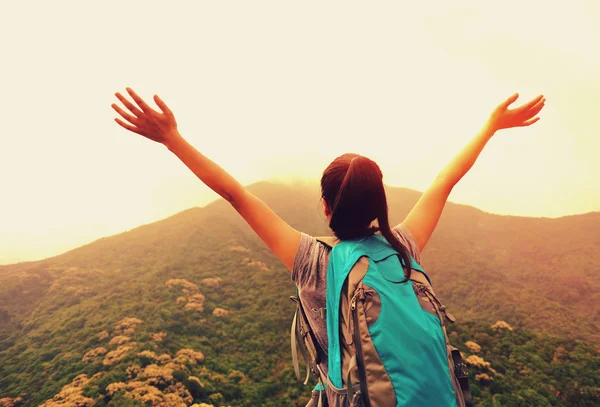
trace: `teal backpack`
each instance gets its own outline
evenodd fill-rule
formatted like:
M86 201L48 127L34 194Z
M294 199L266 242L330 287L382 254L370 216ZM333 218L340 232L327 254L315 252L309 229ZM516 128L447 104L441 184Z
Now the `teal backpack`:
M450 344L446 331L446 321L453 323L455 319L435 295L428 277L421 267L411 257L411 279L406 281L400 257L383 236L375 235L363 239L340 241L330 238L316 238L332 248L327 274L326 320L328 335L328 361L326 370L316 351L318 344L314 338L298 296L292 298L298 304L292 327L292 352L296 374L299 378L297 347L307 363L306 384L311 370L319 380L308 406L351 407L448 407L472 407L467 370L459 351Z

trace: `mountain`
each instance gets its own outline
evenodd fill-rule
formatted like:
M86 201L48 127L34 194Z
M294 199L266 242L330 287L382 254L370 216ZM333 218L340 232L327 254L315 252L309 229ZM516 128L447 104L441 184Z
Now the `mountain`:
M24 259L17 257L9 255L0 255L0 265L8 265L16 263L25 261Z
M309 389L295 382L289 359L289 326L294 305L286 298L295 292L288 272L227 203L221 199L201 208L192 208L164 220L109 237L42 261L0 266L0 405L115 405L188 405L202 402L216 406L301 406ZM473 392L480 405L599 405L600 331L600 212L554 219L492 215L468 206L449 203L423 255L422 265L432 278L436 291L459 321L451 327L453 342L470 358ZM329 230L319 209L319 194L316 185L285 185L262 182L249 188L294 227L311 235L325 235ZM387 188L391 222L399 223L418 199L421 193L401 188Z

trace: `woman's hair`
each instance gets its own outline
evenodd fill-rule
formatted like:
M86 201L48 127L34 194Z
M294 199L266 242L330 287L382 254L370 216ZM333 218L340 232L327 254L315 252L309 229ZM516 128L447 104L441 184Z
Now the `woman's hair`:
M409 252L393 233L389 224L387 201L380 168L375 162L366 157L349 153L337 157L325 170L321 179L321 195L330 211L331 217L329 225L336 237L341 240L347 240L367 237L372 235L378 230L399 254L407 270L406 280L410 279L411 269L411 264ZM372 226L373 220L377 220L378 227Z

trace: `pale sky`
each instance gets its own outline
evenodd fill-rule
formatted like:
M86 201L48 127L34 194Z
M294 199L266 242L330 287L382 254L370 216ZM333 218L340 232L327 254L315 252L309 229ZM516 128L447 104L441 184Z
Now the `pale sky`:
M2 64L0 75L0 181L0 264L44 258L214 200L216 196L165 148L119 127L113 120L114 93L130 86L148 100L156 93L173 109L183 136L245 184L275 177L286 180L304 178L317 180L328 163L343 152L358 152L379 162L387 184L424 191L436 175L477 132L497 104L517 90L523 102L541 93L548 99L540 121L530 128L500 131L492 139L469 174L454 188L450 200L500 214L554 217L600 210L600 101L600 1L553 1L383 1L373 2L203 1L30 1L0 0L0 29Z

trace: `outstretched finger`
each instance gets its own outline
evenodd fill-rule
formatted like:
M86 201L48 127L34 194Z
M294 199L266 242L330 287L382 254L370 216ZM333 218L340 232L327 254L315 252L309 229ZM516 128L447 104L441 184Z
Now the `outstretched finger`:
M152 112L153 110L150 106L146 104L146 103L134 90L128 87L127 86L126 90L143 112Z
M170 118L173 118L174 116L172 112L166 104L162 100L158 95L154 95L154 100L155 102L162 112Z
M520 127L524 127L529 126L534 123L540 120L540 117L536 117L529 119L523 122L518 126Z
M139 117L143 116L143 112L126 98L118 92L114 94L128 110L129 109L133 115L134 115L139 118Z
M516 101L520 94L516 93L512 95L502 103L501 102L500 107L505 109L508 108L509 105Z
M113 103L111 106L115 111L132 124L136 125L137 118L134 116L128 113L121 108L117 105Z
M121 119L117 118L113 119L121 126L126 129L133 132L138 134L143 135L141 131L136 127L127 123L123 122Z
M545 105L545 99L541 99L538 103L533 106L526 112L527 116L532 117L537 115L542 109Z
M527 111L533 107L539 102L543 99L543 95L538 96L527 103L515 109L516 114L521 113Z

